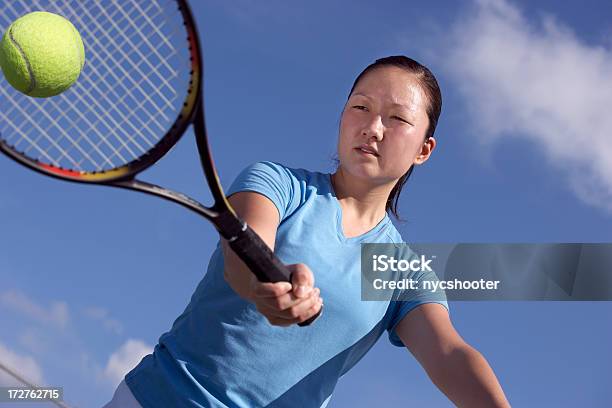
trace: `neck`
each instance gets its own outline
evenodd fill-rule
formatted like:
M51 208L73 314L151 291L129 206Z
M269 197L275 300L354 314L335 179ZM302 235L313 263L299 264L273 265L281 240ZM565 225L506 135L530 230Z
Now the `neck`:
M390 193L395 183L378 185L374 185L362 179L356 178L338 168L337 172L331 175L332 184L335 191L336 196L340 203L344 214L361 221L366 224L375 225L385 217L386 213L386 203Z

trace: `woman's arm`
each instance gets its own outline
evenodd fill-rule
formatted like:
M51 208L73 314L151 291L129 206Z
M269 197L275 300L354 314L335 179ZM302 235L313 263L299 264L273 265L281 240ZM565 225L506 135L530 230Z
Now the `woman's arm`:
M314 277L311 270L303 264L286 265L292 275L292 282L261 283L239 257L233 251L225 239L221 238L224 261L224 277L232 289L241 297L255 304L257 310L265 316L271 325L286 326L305 321L318 313L322 305L319 288L314 288ZM273 202L263 195L253 192L239 192L230 196L228 200L239 216L255 231L270 248L274 250L276 233L279 223L279 214Z
M435 303L429 303L417 307L405 316L396 327L396 332L404 344L415 357L423 367L434 384L453 402L460 407L511 407L493 371L483 356L476 350L467 344L458 334L451 323L448 312L442 305Z
M236 212L260 237L268 246L272 250L274 250L276 233L279 223L279 214L273 202L266 197L260 194L252 192L239 192L230 196L228 200ZM224 256L224 275L226 280L238 295L249 301L250 294L251 282L256 278L248 268L231 249L225 239L221 238L221 242Z

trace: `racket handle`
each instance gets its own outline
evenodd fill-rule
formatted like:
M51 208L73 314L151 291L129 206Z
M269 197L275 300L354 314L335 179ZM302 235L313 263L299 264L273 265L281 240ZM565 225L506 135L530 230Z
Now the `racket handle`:
M277 282L282 281L291 282L291 273L288 269L274 254L265 242L245 223L244 228L232 239L228 240L229 245L232 249L257 277L260 282ZM303 322L298 324L300 326L308 326L321 314L322 308L318 314Z

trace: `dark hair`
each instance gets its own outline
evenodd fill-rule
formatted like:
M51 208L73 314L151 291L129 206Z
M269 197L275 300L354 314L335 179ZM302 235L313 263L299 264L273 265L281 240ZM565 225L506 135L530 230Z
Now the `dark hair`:
M433 136L436 128L441 111L442 103L442 95L437 80L433 74L429 69L418 62L405 56L391 56L378 59L367 67L358 75L353 84L349 93L349 99L352 94L359 81L368 73L382 67L397 67L415 75L419 82L423 92L425 93L428 102L426 112L429 120L429 124L425 136L425 140ZM409 169L397 182L391 191L386 203L386 211L390 212L399 220L401 220L397 211L397 207L400 194L403 187L413 171L414 164Z

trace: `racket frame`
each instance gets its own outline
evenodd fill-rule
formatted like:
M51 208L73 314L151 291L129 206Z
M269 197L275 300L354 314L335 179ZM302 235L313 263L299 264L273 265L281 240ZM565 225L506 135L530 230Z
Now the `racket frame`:
M44 175L70 182L104 185L137 191L162 198L176 203L208 219L236 253L261 282L291 281L291 273L264 242L245 222L240 219L226 198L217 174L207 136L204 113L203 86L203 64L200 42L195 21L189 5L186 0L175 0L182 15L189 44L191 67L187 96L177 118L164 137L143 155L120 167L102 171L76 171L41 162L26 156L0 138L0 151L18 163ZM169 152L185 133L189 125L193 125L200 161L214 200L213 207L207 207L184 194L170 190L157 185L136 179L135 176L153 165ZM306 326L312 323L320 313L298 325Z

